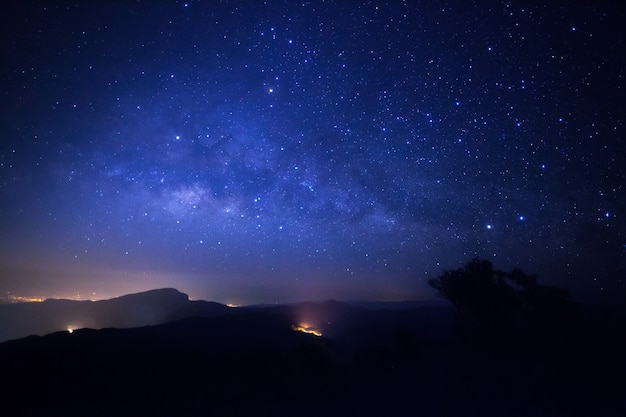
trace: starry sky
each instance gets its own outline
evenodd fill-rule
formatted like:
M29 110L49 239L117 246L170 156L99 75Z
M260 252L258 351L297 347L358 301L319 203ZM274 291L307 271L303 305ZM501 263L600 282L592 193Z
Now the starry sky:
M626 273L626 183L624 9L609 1L552 2L516 1L220 1L24 1L0 7L0 295L103 298L159 287L175 287L195 298L243 304L328 299L398 300L434 298L426 280L477 257L490 259L499 270L517 267L538 275L542 283L570 288L573 295L588 300L604 300L624 293Z

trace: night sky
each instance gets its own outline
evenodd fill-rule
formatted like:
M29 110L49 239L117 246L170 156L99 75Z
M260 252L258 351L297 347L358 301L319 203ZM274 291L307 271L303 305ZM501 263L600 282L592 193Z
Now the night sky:
M447 1L376 1L24 1L2 6L0 34L0 297L21 296L104 298L159 287L174 287L196 298L241 304L329 299L395 300L435 298L426 281L475 257L490 259L499 270L517 267L539 275L540 282L570 288L574 297L601 301L624 293L626 269L625 11L611 2Z

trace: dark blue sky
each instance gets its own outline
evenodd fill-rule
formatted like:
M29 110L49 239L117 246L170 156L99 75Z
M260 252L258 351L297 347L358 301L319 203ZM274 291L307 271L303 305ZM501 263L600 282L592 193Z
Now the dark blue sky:
M69 2L28 1L2 7L0 83L0 290L3 294L100 298L162 286L175 287L195 298L242 303L292 301L306 299L417 299L434 297L426 280L478 256L492 260L498 269L520 267L546 283L570 288L579 297L598 300L624 293L626 270L626 185L624 10L608 2L550 2L550 6L528 1L264 2L218 1Z

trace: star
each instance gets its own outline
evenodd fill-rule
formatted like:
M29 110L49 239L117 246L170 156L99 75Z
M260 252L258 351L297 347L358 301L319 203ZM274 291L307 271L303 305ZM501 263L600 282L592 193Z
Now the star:
M461 2L431 11L421 0L378 7L363 7L335 1L320 9L309 3L269 2L242 9L233 2L124 5L109 11L96 4L67 11L29 8L17 2L6 11L15 23L5 28L12 60L0 68L0 97L6 102L0 144L0 288L25 287L38 294L59 288L90 293L104 286L123 292L149 282L136 271L154 271L162 283L194 291L195 298L235 298L252 302L301 300L313 285L329 297L426 298L434 296L424 279L475 257L497 258L501 269L521 267L585 296L623 287L623 185L626 181L622 107L626 84L614 46L624 42L621 27L623 12L605 1L582 14L558 4L468 8ZM234 294L243 288L264 288L258 293ZM592 270L599 259L606 269Z

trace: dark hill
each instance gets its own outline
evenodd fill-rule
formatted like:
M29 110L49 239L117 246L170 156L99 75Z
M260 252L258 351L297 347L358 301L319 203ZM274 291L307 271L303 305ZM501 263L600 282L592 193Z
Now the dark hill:
M570 332L576 323L567 323L561 335L546 338L534 332L504 337L496 335L486 339L433 335L430 329L447 324L447 314L432 306L375 306L363 307L334 301L279 306L230 309L212 315L187 318L157 325L123 329L108 328L58 332L44 336L33 336L0 344L0 367L4 375L3 410L7 415L98 416L112 415L259 416L504 416L626 416L624 375L626 371L626 339L621 321L604 327L594 319L585 323L596 331ZM151 301L163 296L171 311L188 303L178 294L169 290L148 294ZM294 326L306 324L325 333L321 337L292 330ZM617 319L608 312L594 315L603 321ZM124 307L134 296L117 301Z
M32 335L40 335L68 329L91 328L95 329L109 327L125 328L165 323L187 317L220 315L228 313L229 308L218 303L202 301L190 301L187 295L173 289L167 288L127 295L107 300L95 301L79 301L59 299L49 299L39 303L0 304L0 342Z
M290 317L267 310L219 317L201 317L185 319L161 325L124 329L79 330L72 332L59 332L44 336L33 336L0 344L0 362L6 382L9 375L10 381L2 397L13 400L4 403L4 409L22 415L237 415L240 410L255 411L260 403L272 402L278 405L282 399L296 407L307 380L299 380L300 368L315 366L306 362L325 355L322 340L312 335L292 331ZM300 351L308 351L299 359ZM320 378L310 382L322 383Z

